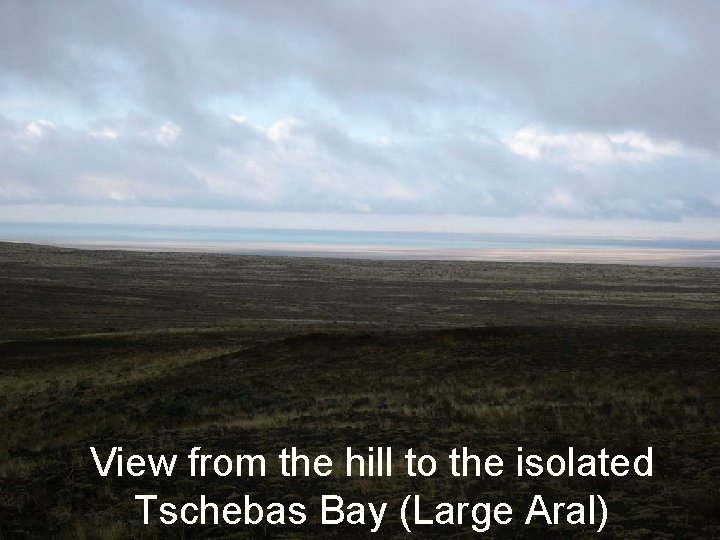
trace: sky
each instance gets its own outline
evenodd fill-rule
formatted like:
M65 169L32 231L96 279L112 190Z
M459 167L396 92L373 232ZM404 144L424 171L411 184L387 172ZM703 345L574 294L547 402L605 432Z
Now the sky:
M530 232L539 224L569 235L579 230L613 234L655 231L720 237L720 13L720 3L712 1L522 1L421 0L207 1L3 0L0 4L0 221L151 222L335 228L488 229Z

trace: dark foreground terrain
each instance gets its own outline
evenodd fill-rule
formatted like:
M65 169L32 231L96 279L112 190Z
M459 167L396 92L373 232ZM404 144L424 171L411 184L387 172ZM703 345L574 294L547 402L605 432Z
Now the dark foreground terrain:
M70 250L15 244L0 245L0 538L171 538L404 537L396 508L407 493L421 493L430 507L436 502L507 501L522 510L535 493L554 501L584 500L590 492L601 494L610 506L608 524L600 535L590 527L524 525L518 517L509 525L491 527L486 538L720 538L720 270L551 264L384 262ZM172 478L98 476L88 446L105 450L120 444L126 453L186 453L197 444L207 453L276 455L283 447L297 446L311 455L326 453L341 460L344 447L392 446L445 457L454 446L466 446L479 455L499 454L512 463L517 446L538 454L563 453L570 445L583 452L637 455L653 445L655 470L652 478L452 477L443 466L433 478L284 477L269 469L266 477L189 478L181 465ZM247 493L257 502L306 502L310 519L304 526L164 526L156 515L145 526L136 493L157 493L163 501L191 501L203 494L216 503L240 502ZM338 493L349 501L390 503L381 531L371 536L368 526L318 526L319 496ZM418 527L416 537L474 537L466 525Z

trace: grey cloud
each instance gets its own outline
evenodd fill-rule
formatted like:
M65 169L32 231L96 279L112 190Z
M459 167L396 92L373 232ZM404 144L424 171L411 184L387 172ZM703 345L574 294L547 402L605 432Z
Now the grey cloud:
M460 101L504 107L530 115L537 121L587 129L623 129L629 126L707 146L717 146L719 121L716 91L719 76L714 53L720 45L715 26L720 9L714 2L695 2L690 6L661 2L610 2L592 5L577 2L511 3L454 1L442 2L400 0L392 3L315 1L311 4L271 0L264 2L158 2L74 1L59 3L15 0L3 3L0 14L0 52L6 86L18 77L36 86L56 90L92 105L111 90L141 100L158 112L189 115L209 96L238 93L260 98L291 78L303 80L340 106L389 117L404 107L440 107Z
M456 137L434 142L401 143L367 143L350 138L337 128L291 117L265 128L250 127L220 118L207 118L198 133L174 125L158 124L149 118L112 129L85 131L59 126L1 122L0 155L4 166L0 179L0 198L4 203L49 202L84 204L159 205L182 207L325 212L444 213L502 216L536 213L559 216L605 218L630 217L677 219L683 216L717 216L720 209L720 189L709 190L720 168L716 160L672 157L653 163L616 162L600 166L582 164L581 170L567 163L528 159L516 155L500 140Z
M30 123L0 115L0 199L6 202L48 202L133 204L311 211L423 212L510 215L533 212L572 217L678 219L683 216L719 216L720 73L715 56L720 44L715 25L720 18L720 5L713 2L547 2L395 1L391 3L319 0L314 2L155 1L71 0L64 2L10 0L0 3L0 98L47 98L57 110L80 109L85 127L59 124L31 142L17 137ZM655 141L674 140L684 151L642 162L573 160L579 132L597 136L640 131ZM300 120L286 141L272 141L261 129L231 121L227 115L253 112L229 110L223 115L209 105L215 100L235 96L252 109L280 99ZM511 150L493 125L499 115L521 125L541 124L549 135L570 134L546 160ZM384 144L351 136L349 130L369 119L396 132L399 140ZM294 100L293 85L307 87L312 97ZM164 125L171 140L157 140Z

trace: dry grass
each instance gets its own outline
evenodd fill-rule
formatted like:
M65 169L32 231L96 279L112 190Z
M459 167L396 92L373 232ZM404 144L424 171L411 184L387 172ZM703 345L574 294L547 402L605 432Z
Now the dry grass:
M717 311L720 291L718 270L481 263L386 263L192 255L95 253L0 245L0 510L0 539L32 535L39 538L196 538L327 537L329 529L312 524L300 529L143 526L135 492L158 493L165 501L183 501L203 493L217 502L238 501L245 492L263 501L296 500L308 503L313 516L321 493L339 493L351 499L396 502L408 493L419 492L436 501L507 500L522 506L535 492L565 500L601 492L610 503L609 538L720 538L720 335ZM210 453L261 453L271 459L282 447L297 446L310 455L330 454L342 471L346 445L359 450L372 446L412 447L440 458L457 445L510 458L518 445L537 453L560 453L569 446L595 453L601 448L630 455L654 446L658 473L649 479L452 478L443 470L433 479L376 478L283 479L269 458L268 477L188 479L182 460L173 480L98 477L87 447L122 445L128 453L184 453L197 444ZM584 538L585 531L558 528L523 532L530 537ZM420 536L475 535L466 530L428 527ZM395 513L383 527L383 538L401 533ZM516 538L524 528L519 525L492 532L498 538ZM338 538L365 537L365 529L336 528Z

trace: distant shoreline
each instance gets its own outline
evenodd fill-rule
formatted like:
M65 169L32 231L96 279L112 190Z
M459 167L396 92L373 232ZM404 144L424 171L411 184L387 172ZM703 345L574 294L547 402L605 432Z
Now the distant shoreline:
M197 253L281 257L297 257L393 261L427 261L548 263L571 264L611 264L615 265L720 268L720 250L679 249L595 246L591 247L515 248L421 248L372 245L346 245L274 243L265 244L235 243L148 242L98 241L32 241L0 238L0 242L99 251L157 252L176 253Z

